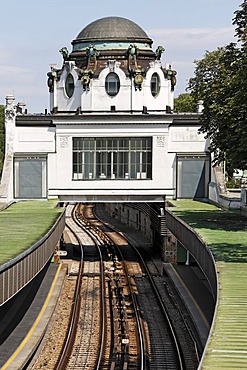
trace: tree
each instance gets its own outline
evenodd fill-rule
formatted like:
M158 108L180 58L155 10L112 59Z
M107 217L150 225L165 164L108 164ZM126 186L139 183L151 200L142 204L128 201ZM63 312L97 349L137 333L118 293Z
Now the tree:
M236 25L236 29L235 29L238 40L244 43L246 43L247 39L247 27L246 29L247 21L247 4L246 0L244 0L244 2L240 5L240 9L234 12L235 16L233 20L233 25Z
M4 106L2 105L0 105L0 178L1 176L1 172L2 172L4 156L5 146L5 135L4 118Z
M174 99L174 111L177 112L196 112L197 110L197 104L194 100L191 94L187 93L182 93L184 94L180 94L178 97Z
M235 17L232 22L236 27L236 35L240 44L232 43L224 47L220 47L216 50L211 52L207 51L202 60L196 61L195 76L190 79L188 88L196 101L200 99L204 101L204 109L200 118L201 126L200 132L205 133L206 137L210 139L210 150L214 155L214 163L218 164L227 159L229 169L247 169L247 129L246 125L247 95L246 89L247 83L247 58L246 35L247 5L246 0L241 6L241 10L235 12Z

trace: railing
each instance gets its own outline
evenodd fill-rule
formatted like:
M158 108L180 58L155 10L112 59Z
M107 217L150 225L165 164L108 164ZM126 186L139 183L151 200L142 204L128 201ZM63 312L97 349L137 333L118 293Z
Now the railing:
M175 216L172 212L166 210L166 222L168 228L174 235L184 246L191 254L201 268L205 275L210 285L215 302L217 298L217 275L215 262L211 251L206 244L200 237L192 228L179 218Z

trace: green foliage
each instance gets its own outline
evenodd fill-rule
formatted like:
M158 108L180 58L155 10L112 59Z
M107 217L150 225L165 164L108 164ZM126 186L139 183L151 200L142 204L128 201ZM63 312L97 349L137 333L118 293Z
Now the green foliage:
M238 39L238 41L243 41L241 42L246 43L247 39L247 27L246 29L247 21L247 4L246 0L244 0L244 2L240 5L240 9L234 12L235 16L233 20L233 25L237 26L236 27L235 32L236 30L236 35Z
M229 179L226 183L226 187L230 189L237 189L241 187L241 179L236 179L233 178Z
M246 103L247 99L247 47L245 43L247 12L247 5L245 0L241 7L241 11L236 11L233 23L237 26L236 31L236 35L242 43L238 44L232 43L224 47L220 47L216 50L211 52L207 51L202 60L196 61L195 76L189 80L189 89L193 97L196 101L200 99L204 101L204 109L201 118L201 132L205 133L210 140L210 150L214 155L214 163L218 164L226 159L230 170L237 169L247 169L247 134L246 117L247 107Z
M5 135L4 118L4 106L0 105L0 176L1 178L1 174L3 165L4 156L5 144Z
M192 95L188 93L182 93L184 94L180 94L177 98L174 99L174 111L177 112L196 112L197 110L197 104Z

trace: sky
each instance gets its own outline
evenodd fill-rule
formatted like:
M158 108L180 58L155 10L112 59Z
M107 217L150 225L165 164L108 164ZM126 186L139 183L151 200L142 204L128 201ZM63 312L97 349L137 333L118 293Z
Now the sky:
M175 89L175 97L185 92L189 78L194 77L195 61L202 59L206 51L212 51L219 47L236 41L234 35L235 31L232 22L234 11L238 10L243 0L164 0L140 1L126 0L122 1L104 0L85 1L79 0L10 0L1 2L0 43L0 104L5 104L5 96L14 94L16 103L25 101L29 113L43 113L46 109L50 110L47 83L47 74L50 70L50 65L55 64L62 67L62 57L58 50L65 46L72 52L71 41L75 39L81 30L94 20L108 16L118 16L130 19L139 25L153 41L153 51L159 44L165 48L161 61L164 67L168 62L177 72L177 85Z

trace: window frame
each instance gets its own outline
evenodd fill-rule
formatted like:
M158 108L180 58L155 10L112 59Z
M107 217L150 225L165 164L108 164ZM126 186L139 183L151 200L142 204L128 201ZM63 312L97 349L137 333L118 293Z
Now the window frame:
M120 80L118 75L114 72L109 72L111 73L108 73L105 79L105 90L108 96L113 97L114 97L119 93L120 89Z
M152 137L148 136L149 137L97 137L93 138L73 137L73 161L72 165L73 169L72 178L74 180L101 180L105 179L112 180L148 180L152 179Z
M159 95L160 91L160 87L161 87L160 85L161 83L159 74L156 72L154 72L151 77L150 84L150 88L152 96L155 98Z
M70 99L74 95L75 87L75 81L73 75L70 73L68 73L67 77L66 75L65 83L64 92L65 90L65 95ZM70 78L70 82L69 80Z

